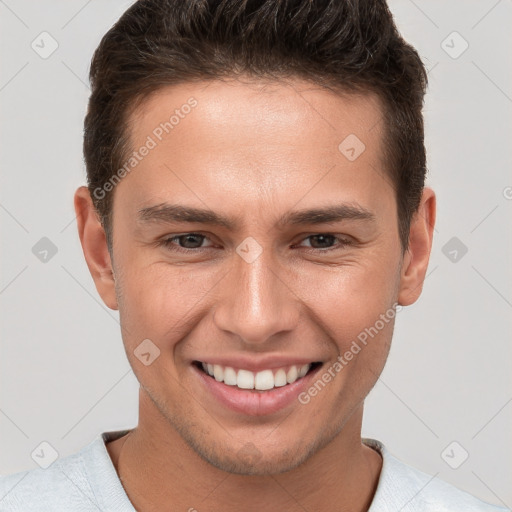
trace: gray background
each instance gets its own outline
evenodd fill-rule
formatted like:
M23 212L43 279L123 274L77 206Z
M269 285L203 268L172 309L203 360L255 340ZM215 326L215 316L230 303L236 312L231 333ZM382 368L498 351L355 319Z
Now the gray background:
M512 103L511 48L512 4L510 0L450 1L393 0L389 3L404 37L416 46L429 69L430 87L425 110L430 175L427 183L438 192L438 218L431 261L421 300L398 314L394 340L387 366L367 401L363 435L382 440L393 453L406 462L493 503L512 506L512 394L511 377L512 239L511 235L512 187L510 142ZM1 182L0 187L1 256L0 295L1 326L0 365L0 474L37 467L30 454L45 440L62 456L76 452L100 432L132 427L137 423L138 384L124 355L117 314L103 306L87 269L77 235L72 200L75 189L86 182L81 150L83 121L88 95L87 75L91 56L101 37L131 2L118 0L0 1L1 66L0 73ZM45 30L59 43L56 51L45 60L31 48L32 41L40 42ZM31 250L45 236L58 250L43 263ZM450 467L461 463L466 451L470 457L456 469Z

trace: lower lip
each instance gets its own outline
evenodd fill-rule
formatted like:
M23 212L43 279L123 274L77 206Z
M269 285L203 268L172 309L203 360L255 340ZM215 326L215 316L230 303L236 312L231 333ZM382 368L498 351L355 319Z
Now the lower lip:
M292 404L294 401L298 402L298 396L308 388L312 379L322 367L321 365L293 383L280 387L265 391L253 390L243 390L235 386L227 385L214 379L202 371L194 365L191 366L204 384L209 392L222 404L228 408L236 412L251 416L256 416L272 414L281 410Z

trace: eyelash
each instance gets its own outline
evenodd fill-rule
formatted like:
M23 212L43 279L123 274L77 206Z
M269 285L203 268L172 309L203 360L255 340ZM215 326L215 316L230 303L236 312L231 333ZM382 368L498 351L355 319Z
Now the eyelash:
M159 244L172 251L186 253L190 254L192 252L202 252L211 248L209 247L187 248L180 247L173 242L182 237L189 235L203 237L205 240L209 238L201 233L189 232L167 238L160 241ZM325 248L312 248L305 247L306 252L325 253L345 248L346 246L350 246L352 243L350 240L337 237L336 235L329 233L317 233L307 236L300 241L303 241L316 236L329 236L338 241L338 245L336 246Z

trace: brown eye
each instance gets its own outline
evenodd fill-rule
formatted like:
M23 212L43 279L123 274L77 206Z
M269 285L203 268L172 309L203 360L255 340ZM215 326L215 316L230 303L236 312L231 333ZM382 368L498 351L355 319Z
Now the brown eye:
M180 235L182 236L177 237L180 246L186 248L197 248L201 246L203 241L205 237L203 235L193 234Z
M308 236L304 238L302 244L298 245L307 248L304 250L311 251L326 252L343 249L351 244L351 241L348 239L344 239L332 234L324 233L319 233ZM310 242L304 245L303 245L306 241Z
M322 234L314 235L308 237L310 240L310 244L312 248L328 248L332 246L336 241L336 237L332 235Z
M202 245L207 236L195 233L185 233L187 234L178 235L162 240L163 245L171 248L196 249L203 248Z

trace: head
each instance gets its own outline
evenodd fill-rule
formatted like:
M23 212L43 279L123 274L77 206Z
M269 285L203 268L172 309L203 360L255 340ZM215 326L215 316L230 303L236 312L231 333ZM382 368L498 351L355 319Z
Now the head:
M330 443L348 424L383 370L391 341L397 304L408 305L418 299L428 263L435 217L435 195L423 186L426 172L422 110L427 74L415 50L400 37L384 1L281 1L137 0L103 38L93 57L90 74L92 90L85 122L84 151L89 186L77 190L75 202L84 254L100 295L110 308L119 309L124 344L129 361L155 411L205 460L229 472L262 474L285 471L299 465ZM329 372L328 385L270 414L244 414L214 402L198 376L200 362L229 363L235 360L249 367L253 364L276 368L292 360L315 363L316 380ZM152 354L151 364L142 364L137 354L142 341ZM240 456L250 438L258 457ZM348 362L343 357L349 350L354 354Z

